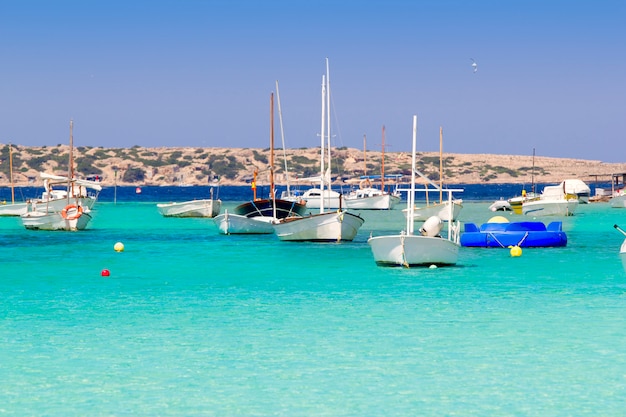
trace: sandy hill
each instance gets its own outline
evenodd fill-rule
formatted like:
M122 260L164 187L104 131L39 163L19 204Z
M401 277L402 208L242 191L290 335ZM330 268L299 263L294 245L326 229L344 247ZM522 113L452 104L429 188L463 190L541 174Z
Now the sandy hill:
M135 146L128 148L77 147L74 151L75 170L79 177L99 176L104 185L202 185L218 179L223 185L239 185L249 183L256 169L259 183L269 183L270 149L234 148L148 148ZM498 183L530 183L533 170L533 156L498 155L494 154L457 154L445 153L443 159L443 178L447 184ZM38 174L42 172L66 175L68 170L69 145L59 145L52 147L31 147L12 145L13 172L14 184L18 186L41 184ZM612 173L626 172L626 163L604 163L599 161L557 158L536 156L534 162L534 178L537 183L557 183L567 178L578 178L588 182L596 181L594 175L600 175L598 179L607 181ZM372 175L380 174L382 167L382 155L380 151L368 151L365 156L362 150L351 148L333 149L332 171L337 184L365 174ZM286 149L290 181L319 174L319 148ZM385 152L385 173L410 175L410 152ZM419 170L436 182L439 178L439 153L419 153ZM0 145L0 186L10 186L9 171L9 145ZM277 184L285 183L285 167L282 149L275 154L275 180Z

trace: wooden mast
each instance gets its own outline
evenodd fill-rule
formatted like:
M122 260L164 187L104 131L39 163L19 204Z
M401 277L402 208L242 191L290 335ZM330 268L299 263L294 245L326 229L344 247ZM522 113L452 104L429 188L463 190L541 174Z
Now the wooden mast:
M363 142L364 160L364 176L368 175L367 174L367 170L366 151L366 136L364 133L363 138Z
M382 155L381 176L381 191L384 192L385 188L384 177L385 179L385 131L385 127L383 124L382 129Z
M14 192L13 169L12 146L11 143L10 145L9 143L9 162L10 168L9 173L10 177L11 193L12 204L14 204L15 203Z
M443 178L443 169L442 148L442 128L440 125L440 159L439 176L440 184L439 201L440 205L442 202L442 198Z
M274 173L274 95L275 94L271 93L270 100L270 193L273 203L273 217L276 218L275 194Z

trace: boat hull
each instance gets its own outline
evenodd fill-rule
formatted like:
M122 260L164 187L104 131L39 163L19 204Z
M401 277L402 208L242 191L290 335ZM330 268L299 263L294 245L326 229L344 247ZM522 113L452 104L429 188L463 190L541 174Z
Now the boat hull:
M610 197L609 204L612 208L626 208L626 195L618 195L620 196L615 196L611 198Z
M403 266L405 267L438 265L436 266L455 265L458 260L459 244L447 239L440 237L419 236L413 235L400 234L396 235L372 237L368 240L375 262L379 265L384 266Z
M25 203L4 204L0 204L0 216L20 216L27 213L29 207L29 203L23 202Z
M414 222L423 222L433 216L437 216L443 221L450 221L450 202L446 202L420 207L415 207L413 215ZM462 208L462 204L456 201L452 201L452 221L455 221L458 217ZM403 213L406 217L408 214L408 209L404 209Z
M361 217L345 211L340 212L334 211L297 218L292 218L284 219L274 225L274 230L279 239L285 241L318 241L322 242L341 241L349 241L353 240L364 221Z
M324 209L332 209L336 210L343 206L342 202L343 203L341 194L335 191L325 189L323 192L323 203ZM308 190L302 195L302 199L306 202L306 207L309 209L318 209L321 207L322 197L322 193L319 188L313 188Z
M376 195L360 195L362 194L349 195L344 198L345 208L359 210L391 210L400 202L400 198L401 197L387 193Z
M219 214L221 207L221 200L203 199L198 200L194 200L182 202L165 203L157 204L157 208L160 214L166 217L207 217L209 218L214 217Z
M275 206L275 217L279 219L296 216L302 216L306 214L307 210L307 205L295 201L291 201L280 199L273 200L271 199L260 199L241 204L233 209L234 214L250 217L257 216L274 217L274 204Z
M21 216L22 223L26 229L33 230L62 231L71 231L84 230L92 218L91 214L85 211L77 219L67 219L63 218L60 212L53 212L47 213L35 211Z
M567 238L566 234L562 229L562 222L552 222L547 227L541 222L516 222L512 223L488 223L484 224L479 227L473 223L465 223L465 232L461 235L460 240L461 246L470 247L495 247L508 248L509 246L530 247L563 247L567 245Z
M538 200L524 202L522 206L522 214L532 216L573 216L579 204L578 199L562 200L554 200L540 199Z
M273 218L262 216L248 217L231 213L226 212L215 217L213 220L218 229L219 233L227 235L236 234L271 234L275 232L272 224Z

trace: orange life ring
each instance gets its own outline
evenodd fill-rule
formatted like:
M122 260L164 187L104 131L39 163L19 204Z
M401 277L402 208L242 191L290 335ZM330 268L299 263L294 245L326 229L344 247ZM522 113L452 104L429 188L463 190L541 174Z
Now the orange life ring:
M371 188L371 182L369 179L365 179L361 181L359 185L360 189Z
M69 220L75 220L79 218L82 214L83 210L82 206L80 206L73 204L69 204L71 205L67 205L61 212L61 215L64 219ZM75 214L69 214L67 213L72 210L75 210Z

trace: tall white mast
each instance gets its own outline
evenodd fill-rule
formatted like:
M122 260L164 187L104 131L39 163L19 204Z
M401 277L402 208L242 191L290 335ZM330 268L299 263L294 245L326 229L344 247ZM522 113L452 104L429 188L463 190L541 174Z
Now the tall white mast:
M321 140L320 163L320 213L324 213L324 174L325 142L325 123L326 89L326 79L324 74L322 77L322 98L321 103L322 107L321 116Z
M414 232L414 212L415 190L416 159L416 146L417 124L417 115L413 115L413 127L412 150L412 161L411 180L411 184L410 191L408 197L408 209L409 211L407 217L407 234L411 236Z
M279 115L279 119L281 134L283 153L284 161L285 177L287 192L287 196L291 196L290 187L287 159L285 145L285 139L284 134L282 114L280 98L279 91L279 87L278 80L276 80L276 91L278 111Z
M330 97L331 93L330 88L329 61L328 58L326 58L326 113L327 121L326 125L327 135L327 148L328 157L327 170L329 174L328 176L329 204L330 204L331 177L331 127Z

